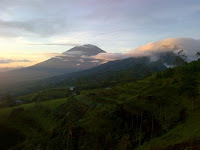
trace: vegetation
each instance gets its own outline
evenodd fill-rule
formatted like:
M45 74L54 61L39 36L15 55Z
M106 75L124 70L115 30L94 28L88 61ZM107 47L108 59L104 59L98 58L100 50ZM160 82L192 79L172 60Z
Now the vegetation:
M31 103L13 107L3 108L5 109L0 109L0 127L1 125L0 132L1 138L0 143L1 149L7 149L12 146L14 145L16 149L21 149L22 144L23 145L23 149L33 149L38 146L40 146L40 141L44 139L45 136L50 132L57 126L57 122L58 120L54 117L53 113L56 108L67 101L66 97L65 99L61 99L51 100L39 103Z
M141 150L160 149L177 149L188 148L199 149L200 131L200 123L199 119L200 115L200 94L199 96L200 84L199 80L200 74L200 61L196 61L188 64L183 64L177 67L168 69L161 72L152 74L151 76L127 82L121 82L108 88L101 86L98 88L91 88L90 84L83 89L79 95L74 96L65 92L60 89L56 95L52 94L55 89L51 89L30 95L21 97L27 104L12 107L8 107L0 109L0 123L1 129L0 133L6 137L6 133L13 136L9 143L4 143L2 138L0 145L5 149L11 148L16 149L41 149L58 150L62 149L73 150L77 149L90 150L116 149L123 150L136 149ZM57 94L67 98L58 99ZM36 96L38 100L34 100Z

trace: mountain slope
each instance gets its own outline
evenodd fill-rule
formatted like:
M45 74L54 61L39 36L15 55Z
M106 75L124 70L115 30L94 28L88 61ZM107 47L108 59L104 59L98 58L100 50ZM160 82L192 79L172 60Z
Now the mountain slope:
M102 50L96 46L88 44L89 45L77 46L65 52L59 56L55 57L43 62L30 67L25 68L12 71L3 73L0 73L0 80L1 86L0 88L3 88L15 85L16 84L21 84L19 83L30 81L37 80L63 74L66 73L75 72L91 68L97 66L102 63L103 63L103 60L100 60L94 59L90 56L96 55L100 53L104 53L106 52Z
M31 68L39 69L41 71L45 71L51 74L51 76L57 75L60 74L75 72L91 68L97 66L104 62L101 60L94 59L91 57L88 56L94 56L100 53L104 53L106 52L102 50L96 46L89 44L88 45L78 46L75 47L63 53L59 56L52 58L44 62L37 64Z
M176 65L175 64L177 60L181 63L185 63L184 62L180 57L175 54L171 52L163 52L165 53L160 53L156 55L159 56L159 59L155 61L151 61L151 57L126 58L128 59L121 60L111 61L105 64L100 65L96 67L76 73L68 74L60 76L58 76L48 79L49 84L56 83L62 82L60 84L66 83L71 84L75 81L79 79L84 79L87 84L91 82L106 81L119 81L137 79L141 78L145 76L150 75L155 72L158 72L164 70L170 66Z
M153 73L161 71L166 69L170 66L174 66L177 62L181 64L186 62L178 56L172 52L168 52L164 53L160 53L159 55L159 59L155 61L151 61L150 57L126 58L128 59L112 61L98 66L90 69L81 71L53 77L48 79L42 80L38 82L30 83L12 90L12 93L16 95L21 95L36 92L43 89L57 87L61 87L77 86L80 88L98 88L99 86L103 87L115 85L121 82L128 82L132 80L135 80L143 78L143 77L151 75Z

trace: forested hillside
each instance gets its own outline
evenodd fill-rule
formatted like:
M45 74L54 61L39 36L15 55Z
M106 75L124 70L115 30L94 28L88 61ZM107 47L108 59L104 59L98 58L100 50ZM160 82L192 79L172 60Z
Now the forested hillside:
M168 69L162 72L156 73L149 77L126 83L121 83L110 88L102 88L86 90L80 90L80 94L75 96L65 94L66 98L60 99L55 99L43 101L42 98L30 103L12 107L2 108L0 111L0 122L2 137L0 144L3 149L7 149L10 147L17 149L67 149L71 150L78 149L85 149L89 150L97 149L101 150L106 149L118 149L122 150L137 149L175 149L188 148L199 149L200 131L199 127L200 123L199 119L200 115L199 87L200 87L199 79L200 75L200 61L196 61L186 65ZM10 144L4 141L11 136ZM53 92L48 91L43 94L47 95Z

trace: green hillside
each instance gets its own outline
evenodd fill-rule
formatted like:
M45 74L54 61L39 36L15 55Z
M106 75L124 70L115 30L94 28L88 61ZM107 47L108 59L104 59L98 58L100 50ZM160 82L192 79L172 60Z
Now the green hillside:
M56 108L67 101L68 100L66 98L62 99L51 100L39 103L31 103L18 106L1 109L0 110L0 136L0 145L1 149L7 149L12 146L17 144L16 149L21 149L21 145L23 145L23 149L33 149L38 143L39 142L44 139L44 137L48 135L48 133L53 131L52 130L57 126L57 120L54 116L53 113Z
M149 149L156 150L166 149L170 150L175 149L199 149L200 131L200 123L199 119L200 115L200 94L199 96L200 84L199 80L200 74L200 61L196 61L182 66L168 69L162 72L156 73L146 78L132 81L128 83L120 82L115 86L108 88L90 88L87 90L80 90L80 94L76 96L65 95L66 98L52 100L40 98L34 102L12 107L4 108L0 108L0 122L2 137L0 146L6 149L10 148L17 149L39 149L60 150L64 149L71 150L79 149L88 150L102 150L106 149L110 150L114 149L119 150L130 150L134 149L143 150ZM52 94L52 90L47 90L41 97L46 97ZM4 139L9 138L6 133L12 136L12 140L7 140L11 143L4 143ZM27 100L30 96L23 96Z

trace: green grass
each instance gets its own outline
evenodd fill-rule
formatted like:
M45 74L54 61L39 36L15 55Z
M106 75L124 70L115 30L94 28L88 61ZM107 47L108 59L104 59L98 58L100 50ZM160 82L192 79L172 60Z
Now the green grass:
M55 110L61 105L65 103L67 101L67 98L59 99L58 99L46 101L38 103L32 103L20 105L18 106L1 109L0 110L0 125L3 127L13 128L18 130L26 139L23 144L30 146L25 149L30 149L31 146L30 143L32 144L36 143L40 140L44 140L49 132L50 132L56 127L57 123L57 121L53 115ZM21 112L16 112L17 108L18 110L20 108L21 108L25 109Z
M52 110L55 110L59 105L64 104L67 100L67 98L63 98L59 99L52 100L41 102L36 104L35 102L21 105L16 106L12 107L4 108L0 109L0 119L1 121L2 117L7 115L13 110L19 108L25 108L23 109L27 110L36 106L37 105L45 106L46 107Z
M42 105L52 110L54 110L58 107L63 104L67 101L67 98L63 98L59 99L52 100L41 102L41 106Z

